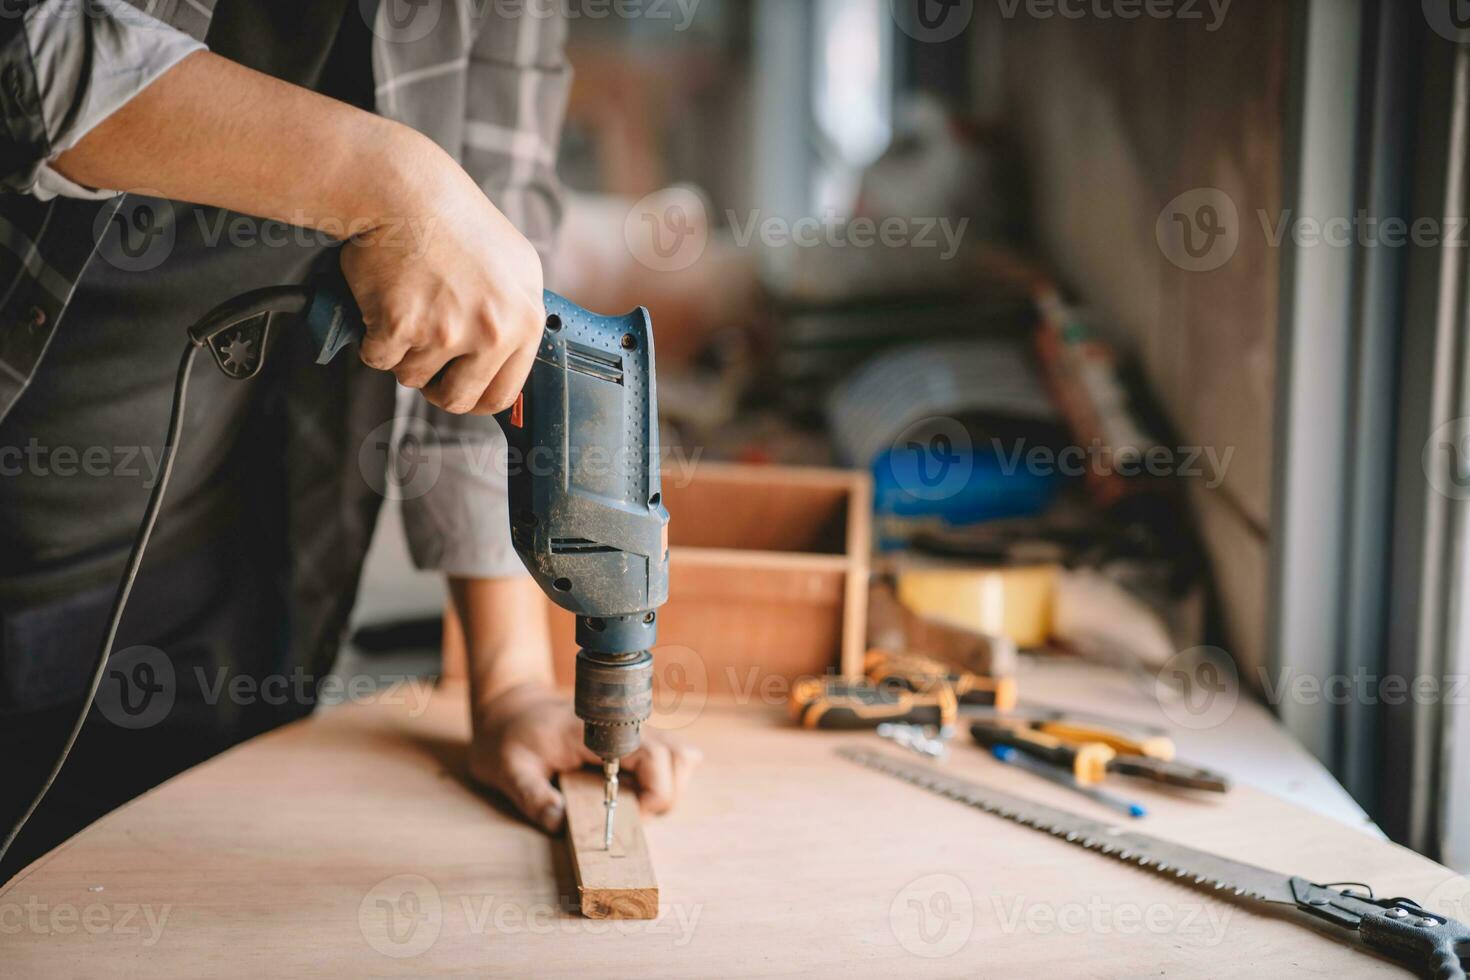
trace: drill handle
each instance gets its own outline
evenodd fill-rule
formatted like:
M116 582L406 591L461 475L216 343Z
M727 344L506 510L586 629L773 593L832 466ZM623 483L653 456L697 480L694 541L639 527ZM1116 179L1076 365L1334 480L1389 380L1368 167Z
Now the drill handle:
M668 598L668 513L662 498L652 326L646 309L615 318L593 314L548 290L543 294L547 317L534 365L514 406L495 416L507 438L510 473L508 488L512 545L549 599L578 617L578 644L599 653L618 654L650 649L656 637L656 611ZM312 283L304 319L320 364L326 364L364 336L362 315L339 271Z
M321 277L312 284L310 299L303 313L304 324L312 340L318 365L330 364L343 350L352 345L360 345L365 335L365 326L360 309L350 289L338 271ZM519 400L516 406L496 416L503 428L512 424L520 405ZM554 301L566 302L548 290L545 295L548 306Z
M328 365L347 347L361 344L365 336L365 325L359 306L339 271L319 277L312 285L309 299L301 316L316 352L317 365ZM520 426L524 395L520 395L511 408L494 416L504 431ZM545 290L545 301L549 307L554 302L567 303L554 293Z

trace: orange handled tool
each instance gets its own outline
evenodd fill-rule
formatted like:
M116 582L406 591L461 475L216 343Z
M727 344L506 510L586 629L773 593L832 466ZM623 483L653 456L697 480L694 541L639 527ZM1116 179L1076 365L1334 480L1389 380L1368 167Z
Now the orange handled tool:
M925 691L912 691L897 686L845 681L835 678L809 678L795 683L790 700L790 709L793 716L803 727L829 729L872 729L883 723L903 723L941 727L954 724L957 713L957 703L953 693L947 686L941 685Z
M1015 709L1017 701L1017 686L1014 676L991 677L953 668L935 659L919 654L872 650L865 657L864 669L869 680L880 686L898 685L913 691L921 691L940 686L948 686L960 705L981 705L992 706L1001 712Z

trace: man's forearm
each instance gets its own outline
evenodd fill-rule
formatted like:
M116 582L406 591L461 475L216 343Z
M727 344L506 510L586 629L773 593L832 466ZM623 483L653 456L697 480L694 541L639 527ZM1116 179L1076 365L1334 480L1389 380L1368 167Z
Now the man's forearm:
M465 646L473 709L481 709L506 692L528 684L548 688L553 684L547 602L534 580L528 576L500 579L450 578L450 591Z
M446 155L427 138L404 126L202 51L183 59L56 159L54 169L77 183L101 189L144 192L173 199L215 206L342 235L367 231L421 207L427 213L434 188L449 170Z
M73 182L107 190L138 191L313 228L347 240L340 266L361 310L366 331L358 353L367 366L394 373L402 385L422 390L431 403L452 413L495 414L511 405L529 373L544 325L541 265L535 250L449 155L427 138L403 126L200 51L177 63L56 159L53 168Z

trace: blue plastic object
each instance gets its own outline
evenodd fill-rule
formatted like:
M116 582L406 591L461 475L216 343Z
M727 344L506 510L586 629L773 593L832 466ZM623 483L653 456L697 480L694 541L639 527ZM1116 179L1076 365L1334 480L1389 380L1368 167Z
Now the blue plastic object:
M1051 505L1065 478L1054 469L1040 472L1028 469L1023 463L1002 458L990 447L950 451L943 445L896 447L880 452L872 462L875 513L881 517L938 519L952 525L965 525L991 520L1039 515Z

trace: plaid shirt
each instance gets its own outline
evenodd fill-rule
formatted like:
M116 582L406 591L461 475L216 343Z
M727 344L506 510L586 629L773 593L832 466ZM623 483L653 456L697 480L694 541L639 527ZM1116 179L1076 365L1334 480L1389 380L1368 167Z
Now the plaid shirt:
M70 185L46 163L78 141L91 127L187 54L202 47L215 0L100 0L29 0L22 16L10 5L0 13L0 185L0 280L0 418L7 413L29 384L75 289L120 198ZM383 378L354 365L341 368L350 396L342 404L297 406L288 456L292 502L293 577L297 594L312 593L319 609L302 618L300 639L325 658L344 622L383 486L370 472L369 457L387 467L389 439L370 451L364 447L390 423L399 437L410 426L415 466L427 462L438 476L431 488L401 496L415 562L461 575L505 575L523 571L509 546L503 477L484 461L500 434L493 420L452 417L431 408L413 393L384 388ZM456 159L546 258L561 212L554 158L571 76L564 57L565 25L557 3L522 0L348 0L348 16L374 12L372 66L378 112L429 135ZM342 517L346 528L317 533L327 516ZM323 389L324 372L299 388ZM332 476L323 476L322 459L332 460Z

